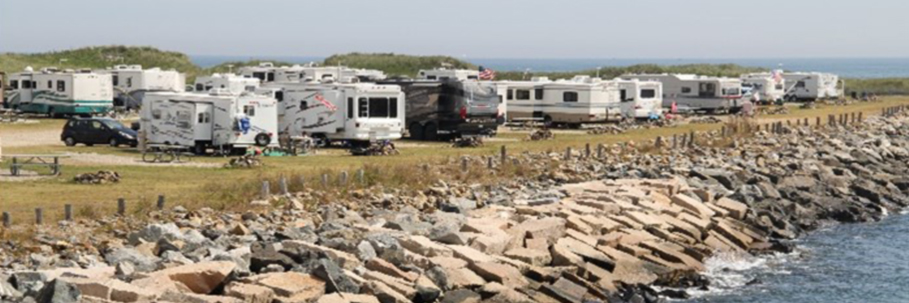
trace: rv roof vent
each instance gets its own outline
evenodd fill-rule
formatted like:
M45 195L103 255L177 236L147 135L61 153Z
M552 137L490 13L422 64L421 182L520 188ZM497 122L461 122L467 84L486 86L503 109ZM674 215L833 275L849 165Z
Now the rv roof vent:
M24 71L29 72L33 72L33 68L31 66L27 66L24 70Z
M322 84L323 83L333 83L335 82L335 78L331 76L326 76L321 79Z
M73 73L76 72L72 69L65 69L64 72L67 73Z

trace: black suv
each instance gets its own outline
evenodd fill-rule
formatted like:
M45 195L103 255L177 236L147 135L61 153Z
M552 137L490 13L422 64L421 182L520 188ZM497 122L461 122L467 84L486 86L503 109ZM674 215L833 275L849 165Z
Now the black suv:
M71 118L65 125L60 139L68 146L73 146L80 143L90 146L97 144L108 144L115 147L124 144L134 147L138 145L137 136L137 132L124 125L116 120L108 118Z

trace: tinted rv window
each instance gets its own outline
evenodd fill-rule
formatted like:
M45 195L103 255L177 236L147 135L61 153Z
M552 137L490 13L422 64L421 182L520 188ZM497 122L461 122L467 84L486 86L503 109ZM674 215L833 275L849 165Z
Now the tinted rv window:
M528 90L516 90L515 92L515 96L517 100L530 100L530 91Z
M196 84L195 89L197 91L204 91L204 87L203 84Z
M621 89L620 92L620 101L623 102L633 101L633 98L628 98L627 95L627 90L625 89Z
M369 98L368 102L369 106L369 118L386 118L390 115L388 98Z
M563 95L563 101L566 102L578 102L578 93L576 92L564 92Z
M267 75L267 81L269 82L273 82L275 79L275 74L273 72L269 72Z
M508 91L507 89L507 98L505 99L509 100L513 100L514 99L513 94L514 96L514 90L509 89Z
M352 98L348 98L347 107L347 117L350 118L354 118L354 99Z
M152 110L152 115L153 119L158 120L162 118L162 111L159 109L156 109Z
M389 115L390 118L397 118L398 116L398 109L397 98L390 98L388 104L390 114Z
M47 89L49 89L53 88L53 82L52 80L48 80L47 83Z
M18 83L20 82L16 80L11 80L9 85L11 89L18 89L19 87Z
M535 99L538 100L543 100L544 92L544 90L540 88L536 88L538 89L535 89Z
M805 81L799 81L796 83L796 87L801 88L807 87L806 86L806 85Z
M31 82L29 81L22 81L22 88L25 89L31 89L32 87Z
M689 87L682 87L681 89L681 93L689 93L691 92L691 88Z
M776 84L775 87L776 90L783 90L784 88L783 84Z
M470 75L466 78L469 79L477 80L478 78L478 76Z
M132 77L128 77L126 80L127 86L128 87L132 87Z
M250 117L254 117L255 115L255 107L252 105L245 105L243 110L244 114L245 114Z
M640 93L640 97L644 99L649 99L654 98L656 97L656 93L655 89L642 89Z
M359 98L358 101L358 117L361 118L365 118L369 117L369 113L368 109L369 105L367 99L365 98Z
M426 76L426 79L431 80L435 80L438 78L435 76Z
M119 84L119 77L117 75L113 75L112 78L112 82L114 86L118 86Z
M282 102L284 99L284 95L283 91L275 91L274 94L275 99L279 102Z
M253 77L259 79L260 81L264 81L265 79L265 73L263 72L254 72L253 75Z
M60 92L64 92L66 89L65 81L61 80L58 80L57 83L57 91Z

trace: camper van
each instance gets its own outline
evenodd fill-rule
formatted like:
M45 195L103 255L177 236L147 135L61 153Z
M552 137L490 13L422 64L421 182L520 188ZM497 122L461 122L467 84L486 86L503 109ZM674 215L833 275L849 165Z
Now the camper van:
M618 83L621 114L625 119L657 119L662 116L662 84L657 81L633 80L625 80L615 79Z
M449 80L479 80L479 70L453 69L437 68L439 69L425 70L420 70L417 75L417 79L424 80L438 80L442 81Z
M196 78L194 85L194 92L207 92L213 89L219 89L226 90L237 95L243 92L253 92L260 87L260 79L239 76L231 74L220 74L216 73L209 76L201 76Z
M405 108L407 127L411 139L432 141L462 137L491 136L496 135L499 100L495 84L489 82L473 80L459 81L450 79L443 81L413 80L394 80L378 81L377 84L386 85L399 85L406 96L406 104Z
M77 115L86 116L94 114L102 114L111 110L113 105L113 92L110 74L95 73L89 70L68 70L60 71L53 68L46 68L36 73L29 67L23 72L12 74L9 78L9 86L11 93L7 98L9 107L13 109L28 113L47 114L53 117L57 117L65 115Z
M141 127L147 145L159 144L180 146L192 149L196 154L204 154L210 148L225 152L241 153L252 147L277 147L278 119L278 110L277 101L273 98L245 92L237 94L224 89L213 89L208 94L192 93L155 92L146 94L143 104L140 109Z
M370 142L378 140L393 140L400 139L404 133L405 119L405 95L398 86L367 83L301 83L284 85L279 94L279 132L292 137L306 134L326 142L346 142L353 146L368 146Z
M330 79L334 81L349 82L365 82L385 79L386 77L382 71L365 69L354 69L341 66L337 67L325 66L318 66L312 63L305 65L282 66L276 67L272 62L264 62L256 66L240 67L239 74L244 77L259 79L263 84L272 82L279 83L312 82L320 82L324 80Z
M138 108L141 104L145 93L152 92L184 92L186 87L186 79L185 74L172 70L162 70L158 68L143 69L141 65L119 65L98 72L110 74L114 90L114 106L125 107L129 109Z
M702 111L710 113L718 111L737 111L741 108L742 88L742 81L738 79L702 76L687 74L630 74L621 76L622 79L652 80L661 82L663 87L663 108L669 108L674 101L680 111Z
M814 72L795 72L791 73L787 72L783 74L787 88L784 98L788 101L802 101L824 99L837 98L843 94L838 75L833 74Z
M785 79L782 77L776 77L771 73L753 73L751 74L745 74L741 76L743 88L743 92L750 91L750 95L751 100L755 100L764 103L770 103L783 100L785 93Z
M577 76L572 79L564 79L553 81L543 78L533 79L529 82L512 82L509 86L506 96L509 110L509 117L510 121L533 120L540 120L547 125L564 125L575 128L584 123L600 123L610 121L617 121L621 116L618 82L614 81L605 81L587 76Z

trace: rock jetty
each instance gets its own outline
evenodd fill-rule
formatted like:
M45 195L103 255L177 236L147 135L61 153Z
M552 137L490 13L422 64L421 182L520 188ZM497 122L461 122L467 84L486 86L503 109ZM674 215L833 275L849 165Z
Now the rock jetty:
M602 158L582 152L514 155L503 164L531 166L533 175L490 185L438 181L434 187L413 192L377 188L353 193L349 199L304 210L307 192L275 197L253 212L234 213L176 208L150 214L152 223L140 223L117 217L61 223L59 227L41 228L31 241L4 242L0 295L4 302L273 302L372 303L437 302L655 302L686 297L686 288L709 288L710 281L699 274L706 259L719 252L758 254L791 251L789 240L829 222L859 222L877 220L908 205L909 117L873 117L852 125L776 126L773 133L759 131L740 137L724 137L721 133L701 134L696 143L647 151L613 145Z

